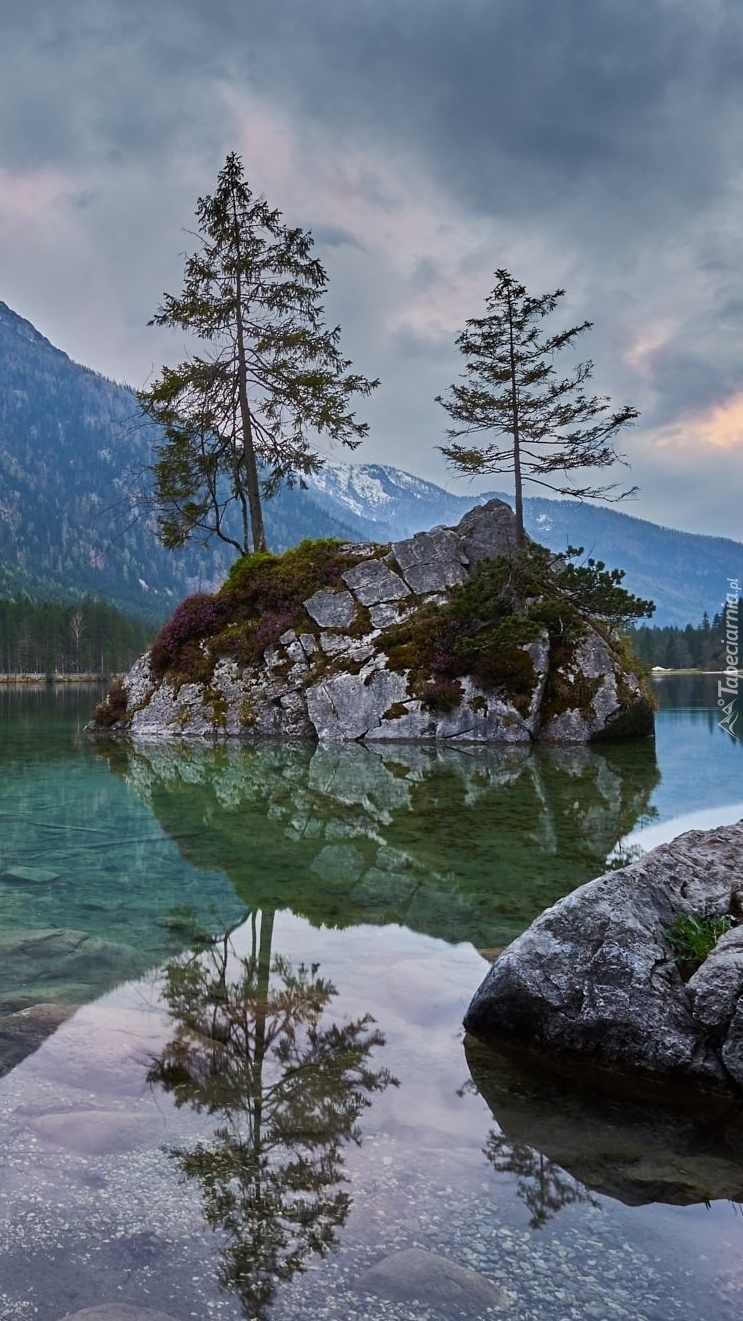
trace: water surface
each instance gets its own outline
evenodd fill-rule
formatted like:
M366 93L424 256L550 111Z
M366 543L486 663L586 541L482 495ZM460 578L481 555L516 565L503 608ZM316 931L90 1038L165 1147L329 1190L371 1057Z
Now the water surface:
M597 749L319 749L308 746L174 747L93 743L81 732L93 700L90 692L2 692L0 755L0 1249L0 1318L54 1321L86 1306L116 1301L156 1308L176 1318L448 1318L467 1314L467 1299L436 1296L382 1298L363 1289L363 1272L402 1250L420 1248L477 1271L492 1288L493 1314L526 1319L633 1317L633 1321L723 1321L741 1315L743 1140L735 1113L706 1119L612 1098L600 1102L524 1072L518 1062L462 1044L461 1017L492 953L561 894L704 814L708 824L743 815L743 751L716 724L714 680L691 686L663 679L656 739Z

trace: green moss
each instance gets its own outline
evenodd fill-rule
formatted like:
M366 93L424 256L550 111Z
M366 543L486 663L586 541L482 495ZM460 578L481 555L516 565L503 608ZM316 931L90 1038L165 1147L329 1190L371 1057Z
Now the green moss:
M281 636L290 628L305 632L314 631L302 602L319 590L342 588L342 573L365 557L342 550L342 543L336 539L305 541L280 556L263 551L242 557L233 565L223 586L212 597L201 594L181 604L157 637L150 656L156 677L168 676L177 689L186 682L210 684L217 660L228 656L243 668L259 663L268 647L277 645ZM371 627L367 611L359 611L358 629L368 631Z
M382 716L382 720L393 720L401 718L408 714L408 709L404 702L395 702L386 710Z

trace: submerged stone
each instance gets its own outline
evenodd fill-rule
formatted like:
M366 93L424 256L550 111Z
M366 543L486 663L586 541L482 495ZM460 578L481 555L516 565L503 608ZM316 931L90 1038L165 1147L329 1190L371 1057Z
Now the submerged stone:
M359 1290L377 1294L392 1301L413 1302L436 1307L456 1308L458 1314L480 1317L487 1310L502 1310L508 1301L504 1291L496 1287L477 1271L435 1253L417 1248L411 1248L390 1255L366 1271L359 1277L357 1286Z
M125 1304L118 1303L106 1303L86 1308L73 1314L67 1314L59 1321L178 1321L172 1315L147 1308Z

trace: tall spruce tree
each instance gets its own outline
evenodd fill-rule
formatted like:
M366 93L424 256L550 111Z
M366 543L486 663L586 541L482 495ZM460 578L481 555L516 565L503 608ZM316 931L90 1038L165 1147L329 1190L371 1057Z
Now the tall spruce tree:
M340 351L340 328L326 329L321 299L327 285L326 271L312 253L312 235L298 228L288 228L262 197L255 198L245 179L241 157L231 152L218 177L215 193L198 200L196 213L201 247L186 260L183 291L179 297L167 295L150 324L184 329L206 346L202 354L195 353L175 367L164 367L152 386L138 395L143 412L163 429L152 468L159 540L174 549L193 538L204 541L215 535L242 553L266 548L261 496L271 496L281 484L295 485L322 465L312 441L320 434L354 449L369 429L349 409L352 395L368 395L378 382L353 373Z
M583 387L593 373L591 361L580 363L566 376L558 377L553 360L558 351L569 346L593 324L589 321L551 335L542 332L541 323L555 309L565 290L534 297L504 269L495 271L496 284L486 300L487 315L468 320L456 343L466 359L463 384L453 384L446 397L436 396L455 424L446 431L451 444L439 447L455 468L469 475L506 472L513 473L518 545L526 545L523 516L523 482L532 481L562 495L621 499L638 489L618 491L617 484L594 485L580 480L586 469L605 468L623 460L612 443L619 429L639 416L629 405L613 413L608 398L586 395ZM483 433L497 438L477 445L469 438Z

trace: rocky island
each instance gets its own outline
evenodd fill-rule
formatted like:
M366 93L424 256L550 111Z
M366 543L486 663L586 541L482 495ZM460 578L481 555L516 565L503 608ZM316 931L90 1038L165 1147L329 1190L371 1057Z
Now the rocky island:
M279 557L260 552L238 560L220 592L187 598L164 627L153 645L96 710L89 729L156 738L269 737L312 739L322 742L416 740L446 742L575 743L653 733L653 702L628 650L600 605L595 609L603 566L586 574L534 543L517 550L514 513L504 501L492 500L469 511L455 528L437 527L389 545L307 542ZM627 601L635 601L604 573L602 586Z

